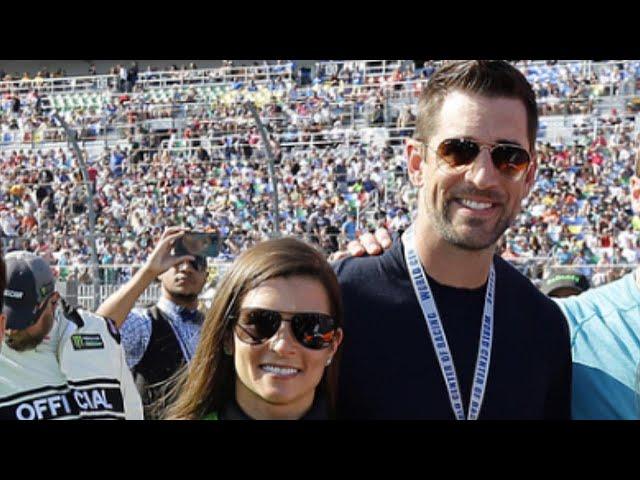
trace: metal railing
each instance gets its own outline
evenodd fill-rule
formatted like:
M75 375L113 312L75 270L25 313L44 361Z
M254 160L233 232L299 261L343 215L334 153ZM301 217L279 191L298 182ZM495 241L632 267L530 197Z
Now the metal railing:
M252 81L256 84L262 84L276 77L291 80L294 73L293 64L288 62L280 65L238 66L185 70L139 71L136 84L139 89L163 88L172 86L209 85ZM15 93L26 93L32 90L36 90L42 93L62 93L66 92L111 90L118 87L119 75L104 75L80 76L7 81L0 82L0 91L7 91ZM354 87L376 88L380 85L367 83L366 79L387 77L403 66L406 71L407 61L397 60L366 60L362 61L333 61L316 63L316 68L334 66L338 74L345 63L362 64L363 83L351 85ZM580 73L587 74L593 73L604 77L604 83L613 85L615 81L607 82L608 75L618 63L636 65L630 60L598 62L576 60L559 62L557 66L546 66L538 62L530 62L526 68L523 64L518 66L525 74L530 66L538 66L541 71L553 71L563 67L578 65ZM627 71L630 78L636 73ZM414 67L408 69L414 72Z
M147 118L128 125L110 122L103 118L99 121L97 133L95 124L80 126L75 127L85 131L85 134L81 135L81 139L95 138L100 135L100 129L104 135L119 129L132 128L138 126L148 126L155 120L162 118L174 118L181 116L183 122L192 119L201 118L210 112L210 104L206 102L173 102L175 103L158 105L161 115L151 118ZM25 131L20 131L13 134L9 132L5 134L4 145L13 145L21 142L35 144L50 140L59 139L59 130L52 128L38 129L33 132ZM575 108L588 105L590 101L584 98L570 99L561 99L557 101L541 98L539 102L540 108L546 111L546 105L554 105L547 113L557 115L565 114ZM354 103L346 102L332 102L330 108L337 108L331 114L344 116L345 107L351 124L355 124L355 119L366 115L365 111L356 111ZM151 114L155 115L149 109L149 104L146 104L136 111L144 116ZM621 101L636 97L630 95L616 97ZM397 82L390 85L412 83L410 82ZM589 109L597 108L595 102ZM172 123L170 128L175 128L176 124ZM281 117L273 121L282 121ZM394 95L405 95L402 92ZM398 106L390 105L397 110ZM122 112L123 115L131 112Z
M73 305L77 305L89 310L94 310L94 291L93 286L71 280L72 281L60 281L56 283L56 289L63 297L67 302ZM160 284L154 283L145 290L135 303L135 307L145 307L153 304L159 299L161 292ZM119 289L123 285L117 285L100 285L98 294L99 296L98 304L105 300Z
M70 265L51 265L57 277L56 288L70 303L77 304L89 309L95 309L93 279L91 273L91 265L85 264L74 264ZM99 266L100 283L97 293L98 297L96 301L98 305L124 285L135 273L141 266L141 264L104 264ZM213 286L217 284L232 264L228 261L210 260L208 267L208 275L207 284ZM136 305L140 307L155 303L160 296L161 288L159 282L153 282L137 300Z
M140 72L136 86L153 88L180 85L206 85L220 83L248 82L253 81L257 84L266 83L275 78L291 79L293 75L293 63L288 62L278 65L273 64L253 66L224 66L215 68L154 72Z
M95 91L107 89L113 81L118 79L116 75L96 75L94 76L79 76L52 78L39 78L26 80L0 81L0 92L10 92L20 94L35 90L41 93L53 93L83 91L91 90Z
M363 75L363 79L374 78L389 75L393 73L403 65L404 60L356 60L352 61L346 60L332 60L328 61L322 61L315 64L316 71L323 70L325 78L340 74L346 64L353 64L353 71L359 70Z
M254 66L223 66L215 68L180 70L145 71L138 72L137 86L149 88L183 85L202 85L220 83L246 82L252 80L257 84L265 83L275 78L291 79L293 75L293 64L289 62L278 65L274 64ZM114 89L118 88L119 74L108 74L107 75L73 76L50 78L39 78L4 81L0 81L0 91L20 94L35 90L41 93L60 93L84 91L94 91Z
M554 263L553 257L533 257L529 258L511 258L505 259L526 276L537 283L543 282L543 275L547 275L551 272L579 272L589 279L592 287L596 287L615 280L637 268L640 264L601 264L571 265ZM89 278L83 273L80 277L68 278L59 278L56 284L56 288L69 303L92 309L94 300L94 291ZM210 289L215 287L222 277L231 268L232 262L217 261L210 265L210 275L207 286L199 296L203 299L210 297ZM145 307L154 304L161 295L161 285L157 282L153 282L137 300L134 306ZM99 304L123 286L124 280L114 278L114 282L101 284L99 291ZM139 265L126 264L118 266L101 266L100 269L115 269L119 268L134 271ZM297 237L310 242L314 234L297 235ZM71 269L80 267L58 267L53 269L67 268Z

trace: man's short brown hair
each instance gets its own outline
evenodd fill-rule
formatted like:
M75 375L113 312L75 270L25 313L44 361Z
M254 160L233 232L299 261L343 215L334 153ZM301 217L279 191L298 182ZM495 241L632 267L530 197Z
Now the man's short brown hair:
M432 135L436 127L437 118L445 97L449 92L457 90L492 97L503 97L519 99L524 103L527 113L527 121L530 150L534 150L538 125L538 114L535 93L523 74L516 68L506 61L488 60L465 60L448 62L434 73L421 93L419 102L415 136L425 141Z

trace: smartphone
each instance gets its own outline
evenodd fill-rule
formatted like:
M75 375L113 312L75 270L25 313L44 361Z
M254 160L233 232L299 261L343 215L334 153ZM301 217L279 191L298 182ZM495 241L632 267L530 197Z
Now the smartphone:
M174 256L191 255L205 257L217 257L219 253L219 235L216 233L194 232L186 232L181 238L177 239L174 245Z

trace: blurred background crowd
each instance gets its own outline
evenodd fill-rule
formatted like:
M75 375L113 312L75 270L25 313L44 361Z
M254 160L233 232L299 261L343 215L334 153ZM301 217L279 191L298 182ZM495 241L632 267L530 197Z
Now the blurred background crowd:
M129 62L99 73L93 63L85 76L70 76L62 69L19 75L0 71L0 229L5 250L28 249L48 259L61 279L92 283L91 239L95 237L101 284L116 285L129 278L138 264L143 262L166 226L179 225L220 235L220 255L212 262L220 272L243 249L272 235L274 229L273 194L266 146L247 102L253 102L266 129L278 179L279 231L316 243L328 254L340 249L364 232L383 226L396 231L409 225L416 195L408 182L403 151L404 139L413 134L419 92L440 61L384 60L376 61L325 61L302 65L289 61L272 61L246 65L226 60L217 67L199 68L194 62L162 68ZM535 87L541 118L538 140L539 169L536 184L519 217L501 241L498 252L538 284L551 271L579 272L597 286L619 277L638 263L640 218L633 216L628 199L628 187L637 153L640 130L636 117L640 102L636 95L640 61L564 61L513 61ZM64 128L58 118L70 126L86 165L86 179ZM91 229L90 205L95 213L95 229Z

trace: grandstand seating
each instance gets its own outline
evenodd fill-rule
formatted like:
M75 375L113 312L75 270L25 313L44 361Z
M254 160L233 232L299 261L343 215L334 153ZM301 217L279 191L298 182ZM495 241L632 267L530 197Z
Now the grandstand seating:
M73 200L72 178L77 166L62 131L50 118L51 113L61 114L76 129L89 166L94 169L101 263L140 263L164 226L177 221L201 229L218 229L226 238L222 255L230 259L248 244L268 237L274 223L269 213L270 189L262 142L245 102L255 102L271 135L281 177L281 228L288 234L299 235L321 244L328 251L345 244L346 236L339 230L349 212L356 215L360 231L382 224L398 226L407 221L413 198L402 160L402 141L413 132L412 122L396 127L401 112L415 105L421 87L428 79L428 69L403 61L318 62L318 76L308 85L297 84L293 64L161 72L141 72L131 91L119 91L116 75L8 82L0 82L0 90L7 98L20 97L20 112L12 112L10 103L2 103L0 159L3 163L0 226L12 233L8 246L41 249L38 238L50 238L51 260L59 263L63 250L71 252L72 263L88 263L86 210ZM553 65L535 61L518 64L539 94L542 116L538 140L545 150L540 168L554 168L559 154L567 165L569 181L578 170L588 177L593 154L610 159L599 173L605 189L593 197L599 201L611 191L626 187L614 183L613 177L628 178L628 156L620 160L620 151L637 146L639 124L634 113L625 112L626 99L634 93L639 62L560 61ZM21 184L31 196L49 183L57 187L54 203L58 211L49 218L45 206L31 210L30 201L12 194L10 188ZM557 251L552 247L513 253L527 262L537 258L554 263ZM570 248L577 251L583 248L585 228L571 228L556 243L571 243ZM512 230L533 226L530 216L523 215ZM517 233L509 232L502 249L510 243L521 249ZM33 88L43 97L39 111L33 106ZM51 182L37 179L44 169L52 172ZM326 218L317 221L318 208L327 208ZM575 141L585 146L579 155L572 150ZM593 145L598 137L606 137L607 146ZM611 108L616 108L621 121L611 120ZM532 202L546 198L536 189ZM351 84L343 73L345 68L351 69ZM36 228L24 220L35 216ZM336 170L337 163L344 163L344 170ZM598 190L583 178L587 188ZM13 120L18 128L7 128Z

